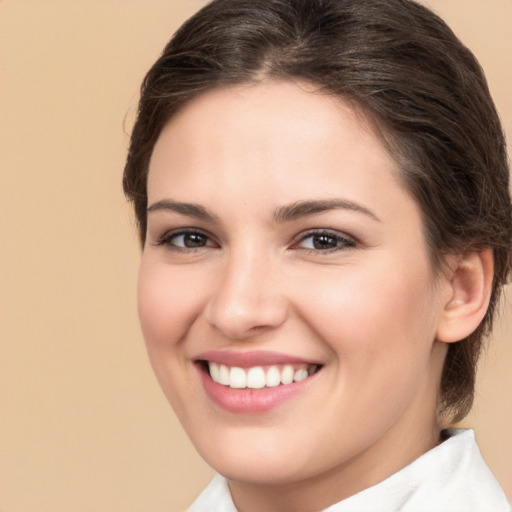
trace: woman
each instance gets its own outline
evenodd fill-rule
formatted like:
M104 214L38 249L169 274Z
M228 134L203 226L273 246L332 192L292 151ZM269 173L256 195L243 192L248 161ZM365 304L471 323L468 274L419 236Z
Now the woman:
M198 451L219 474L191 507L190 511L469 511L508 511L506 497L481 458L471 431L445 429L465 416L472 405L477 358L511 266L512 220L504 137L482 73L474 57L435 14L411 0L213 0L181 27L145 78L125 171L124 188L135 207L143 249L139 280L139 314L152 365L162 388Z

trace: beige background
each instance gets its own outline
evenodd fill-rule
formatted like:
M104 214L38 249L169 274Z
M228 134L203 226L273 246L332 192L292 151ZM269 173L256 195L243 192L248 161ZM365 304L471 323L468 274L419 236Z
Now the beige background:
M197 456L161 394L149 368L136 317L135 285L138 251L132 218L121 191L121 175L127 142L122 123L131 124L141 79L175 28L202 4L195 0L0 0L0 511L5 512L171 512L185 508L212 473ZM431 0L431 4L441 13L481 60L509 136L512 141L512 0ZM477 404L468 424L475 426L484 453L508 494L512 496L512 313L510 303L482 370Z

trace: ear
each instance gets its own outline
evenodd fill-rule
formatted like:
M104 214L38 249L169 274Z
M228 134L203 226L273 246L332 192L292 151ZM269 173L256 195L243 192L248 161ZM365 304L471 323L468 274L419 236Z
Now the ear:
M437 330L437 340L446 343L460 341L472 333L478 326L486 314L491 294L494 268L493 254L491 249L486 249L479 251L468 251L456 256L449 256L447 261L448 267L446 279L447 285L447 292Z

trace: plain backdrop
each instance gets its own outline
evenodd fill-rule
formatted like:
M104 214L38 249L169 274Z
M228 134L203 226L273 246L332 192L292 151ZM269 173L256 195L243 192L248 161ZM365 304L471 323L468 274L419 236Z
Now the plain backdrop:
M0 0L0 511L5 512L169 512L185 509L213 473L197 456L158 387L150 369L137 320L135 288L139 252L133 218L121 191L121 175L141 79L175 29L204 2L195 0ZM485 457L508 494L512 496L512 294L510 288L499 325L481 368L475 410L464 424L474 426ZM429 4L443 16L482 62L509 137L512 141L512 0L430 0Z

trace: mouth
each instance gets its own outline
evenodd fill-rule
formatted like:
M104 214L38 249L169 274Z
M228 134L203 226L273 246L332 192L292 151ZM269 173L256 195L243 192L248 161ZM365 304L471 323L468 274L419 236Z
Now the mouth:
M211 351L200 355L194 360L207 396L217 405L223 409L233 413L263 413L275 408L297 396L301 395L312 385L323 366L317 362L309 361L292 356L270 352L250 352L246 353L218 351Z
M313 384L324 365L317 361L309 360L287 354L261 351L242 352L229 350L213 350L196 355L194 362L199 373L206 395L220 408L233 413L246 413L250 414L267 412L291 400L295 397L303 395Z
M272 388L289 385L304 380L318 372L322 366L315 364L285 364L247 367L231 366L210 361L201 361L202 368L215 383L234 389L255 389Z

